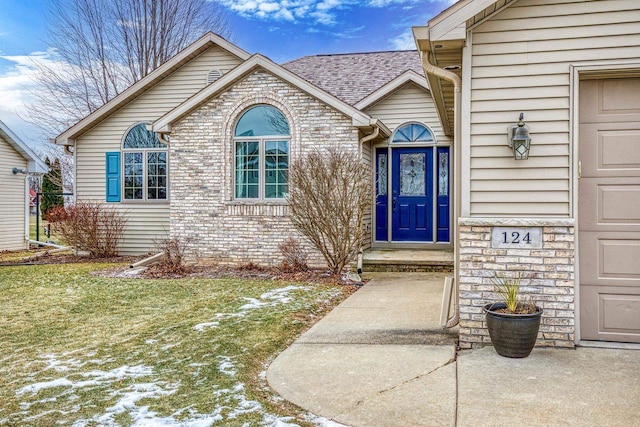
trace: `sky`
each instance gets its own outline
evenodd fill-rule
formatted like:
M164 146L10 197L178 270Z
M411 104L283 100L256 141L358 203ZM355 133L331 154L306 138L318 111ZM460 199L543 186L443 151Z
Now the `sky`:
M279 63L308 55L338 53L415 49L411 31L412 26L426 25L429 19L449 7L456 0L217 0L228 14L231 30L230 41L250 53L260 53ZM48 5L51 0L0 0L0 119L22 139L29 144L41 142L45 138L38 129L24 120L26 109L30 101L27 89L32 86L33 60L55 60L55 50L47 44L48 18Z

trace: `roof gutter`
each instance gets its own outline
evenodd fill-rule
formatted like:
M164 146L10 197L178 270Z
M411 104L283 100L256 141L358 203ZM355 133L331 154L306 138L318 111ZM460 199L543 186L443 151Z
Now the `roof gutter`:
M425 73L441 78L453 84L454 88L454 141L453 145L454 155L454 172L452 175L454 179L454 196L452 201L454 216L452 234L454 237L454 258L457 266L459 264L459 245L457 219L459 215L461 188L460 172L461 168L461 104L462 83L461 79L457 74L439 67L430 62L430 58L431 54L430 50L424 50L420 49L421 61ZM453 285L453 290L455 297L453 317L447 319L445 327L448 328L452 327L459 323L459 292L458 288L459 278L459 269L455 268L455 279ZM431 43L427 40L429 47Z
M388 135L390 131L379 119L375 118L371 118L369 122L371 127L373 128L373 131L369 134L359 139L358 153L360 161L363 161L363 156L362 152L364 143L371 141L375 139L379 136L382 128L383 133Z

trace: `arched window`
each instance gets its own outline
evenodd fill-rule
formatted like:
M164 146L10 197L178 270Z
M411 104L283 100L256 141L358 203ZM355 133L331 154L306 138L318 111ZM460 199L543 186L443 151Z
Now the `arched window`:
M167 187L168 159L167 146L159 140L157 134L147 130L145 123L141 123L130 128L123 140L123 156L124 200L167 200Z
M399 127L395 132L392 139L392 143L425 143L436 142L430 130L424 125L417 123L409 123Z
M258 105L246 110L239 119L234 130L235 162L235 199L272 199L283 198L288 189L288 176L290 131L288 121L282 112L274 107L266 105Z

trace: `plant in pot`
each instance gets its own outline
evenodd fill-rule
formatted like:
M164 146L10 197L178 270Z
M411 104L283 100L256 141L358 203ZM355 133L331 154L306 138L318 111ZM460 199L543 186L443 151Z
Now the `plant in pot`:
M530 354L536 342L543 310L532 301L521 298L520 290L522 275L520 272L516 277L508 277L495 274L492 281L498 294L502 301L486 304L484 310L490 337L496 351L501 356L513 358L524 358Z

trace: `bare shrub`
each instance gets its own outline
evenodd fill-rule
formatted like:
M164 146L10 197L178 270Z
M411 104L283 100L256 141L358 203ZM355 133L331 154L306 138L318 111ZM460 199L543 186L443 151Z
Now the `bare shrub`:
M109 257L117 255L118 246L123 237L127 221L125 213L116 210L100 202L79 202L72 206L55 208L50 211L47 217L53 230L62 236L64 241L78 250L87 251L91 257Z
M297 161L292 163L289 173L289 194L288 198L291 221L300 233L309 239L313 245L323 256L333 274L340 274L346 265L356 257L364 236L363 223L364 214L370 209L372 199L370 171L360 160L357 154L338 147L331 147L322 152L316 151Z
M155 242L155 245L158 251L165 254L164 258L153 266L153 271L171 275L181 275L190 272L190 268L185 263L185 253L190 239L183 239L178 236L176 236L170 239L165 239Z
M280 266L282 270L290 272L308 271L308 266L307 261L308 257L307 253L296 239L289 237L288 239L278 245L279 250L283 256L283 260Z

